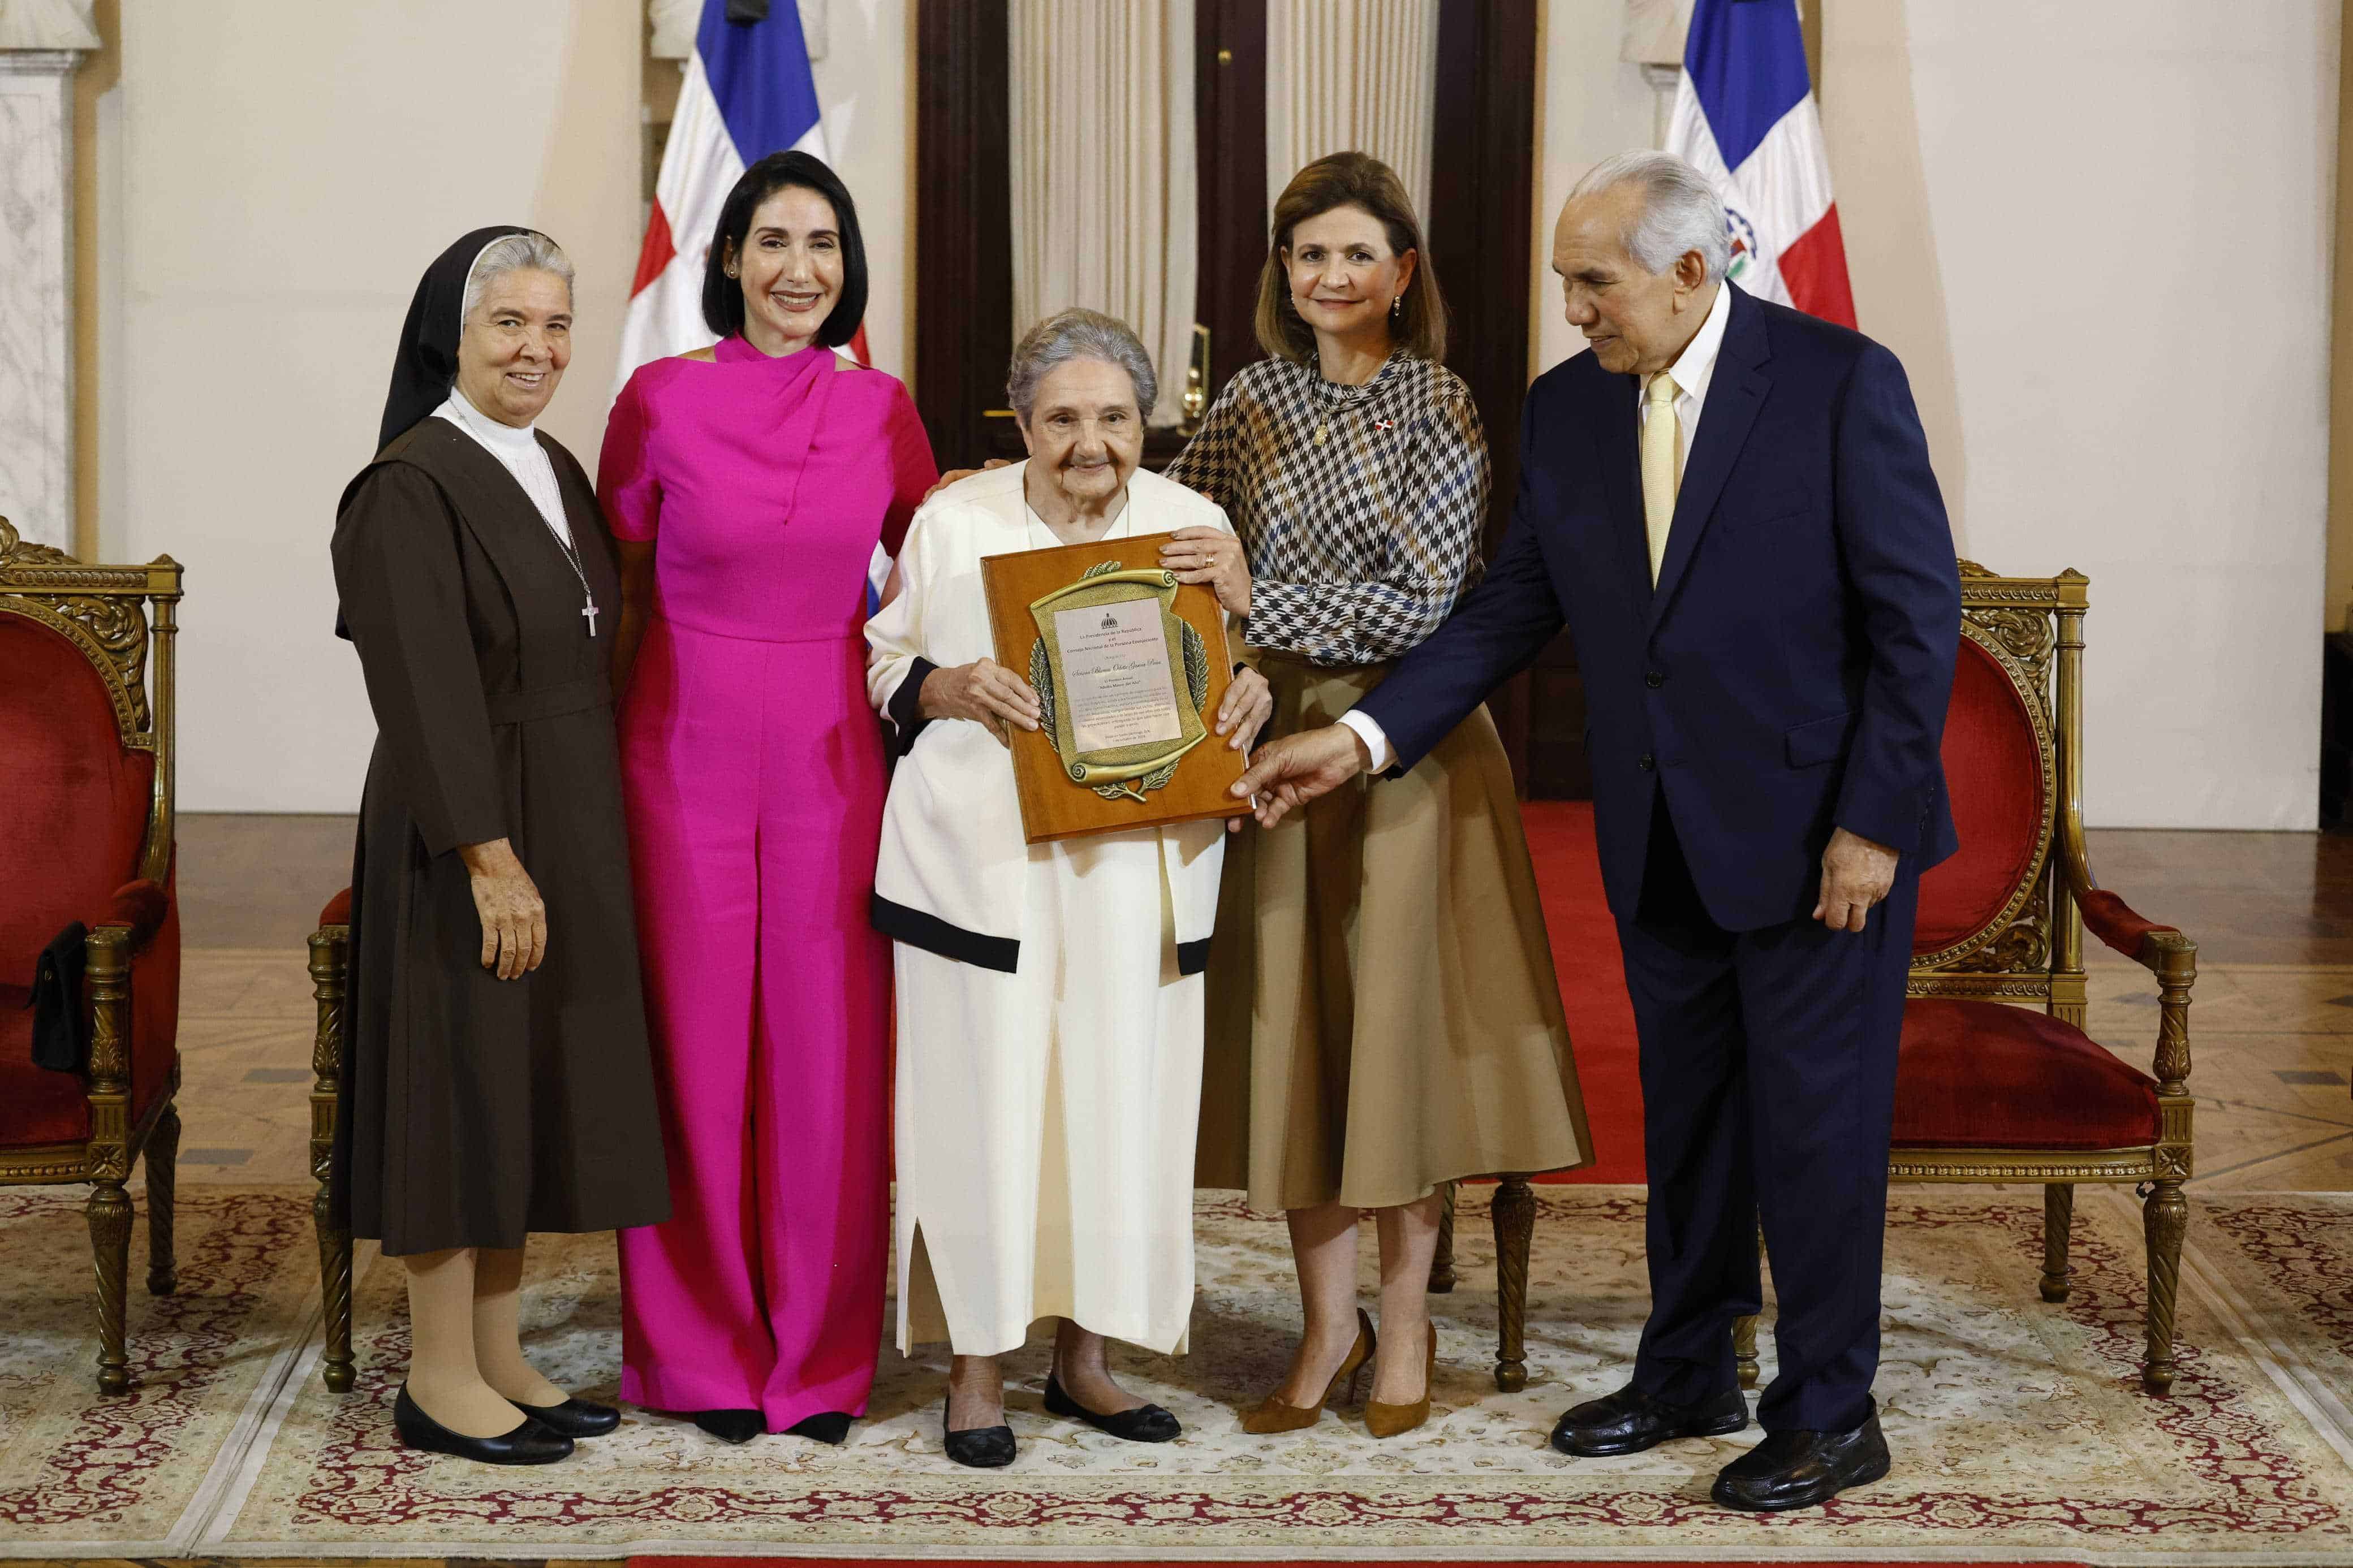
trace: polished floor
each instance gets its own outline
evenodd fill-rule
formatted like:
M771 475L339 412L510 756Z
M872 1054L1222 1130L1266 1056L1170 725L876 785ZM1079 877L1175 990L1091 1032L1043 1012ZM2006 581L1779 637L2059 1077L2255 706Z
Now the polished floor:
M2094 875L2147 917L2179 926L2201 944L2192 1014L2193 1089L2199 1097L2196 1185L2219 1190L2353 1191L2353 838L2322 835L2107 830L2090 835ZM352 824L346 816L183 816L180 885L186 954L182 1019L184 1138L180 1166L188 1180L244 1184L301 1182L308 1172L310 1068L314 1016L302 946L323 902L347 880ZM2158 1016L2154 985L2137 965L2092 943L2091 1031L2104 1045L2146 1068L2153 1052Z

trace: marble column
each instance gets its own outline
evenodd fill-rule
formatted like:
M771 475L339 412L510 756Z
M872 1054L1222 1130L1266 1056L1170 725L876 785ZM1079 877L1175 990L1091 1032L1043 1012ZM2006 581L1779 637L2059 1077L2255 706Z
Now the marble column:
M74 467L71 228L72 174L71 118L73 76L85 52L100 44L87 19L69 0L0 0L0 510L26 539L71 550L74 531Z

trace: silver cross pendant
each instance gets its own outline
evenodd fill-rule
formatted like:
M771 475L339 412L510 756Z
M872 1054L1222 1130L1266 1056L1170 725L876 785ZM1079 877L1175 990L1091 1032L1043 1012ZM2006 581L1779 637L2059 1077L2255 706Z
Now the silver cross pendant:
M592 597L586 604L581 613L586 622L588 637L593 639L596 635L596 620L599 611Z

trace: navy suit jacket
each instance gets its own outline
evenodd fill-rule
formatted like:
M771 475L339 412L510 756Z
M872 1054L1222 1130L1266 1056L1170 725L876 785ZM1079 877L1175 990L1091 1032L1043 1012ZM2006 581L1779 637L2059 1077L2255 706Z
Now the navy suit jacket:
M1948 524L1906 378L1894 353L1855 332L1746 295L1731 283L1730 316L1686 466L1658 583L1651 586L1641 494L1637 382L1581 353L1535 379L1524 407L1519 489L1507 536L1490 572L1436 635L1408 655L1358 707L1380 724L1408 768L1567 626L1584 678L1600 861L1612 912L1630 921L1639 908L1653 802L1663 796L1704 905L1724 930L1755 930L1811 914L1823 848L1835 826L1896 850L1925 869L1956 849L1939 753L1958 641L1959 584Z

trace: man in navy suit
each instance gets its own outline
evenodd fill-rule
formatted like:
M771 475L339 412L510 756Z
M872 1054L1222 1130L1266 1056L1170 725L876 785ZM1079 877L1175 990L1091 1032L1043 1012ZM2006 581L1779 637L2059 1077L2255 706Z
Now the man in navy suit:
M1570 1455L1610 1455L1747 1426L1729 1330L1761 1305L1756 1244L1759 1220L1777 1285L1778 1373L1757 1406L1767 1437L1718 1476L1715 1500L1745 1510L1805 1507L1885 1474L1890 1462L1871 1392L1878 1360L1882 1246L1894 1086L1919 874L1956 848L1938 753L1958 640L1959 587L1948 525L1905 373L1892 353L1854 332L1751 297L1728 281L1725 211L1698 171L1666 153L1632 152L1596 168L1568 198L1555 237L1567 315L1592 347L1536 379L1525 404L1519 492L1500 557L1448 622L1339 723L1278 740L1261 751L1235 793L1258 795L1262 823L1363 772L1407 769L1567 625L1586 682L1599 851L1638 1024L1650 1191L1647 1238L1652 1304L1629 1384L1563 1415L1551 1441Z

